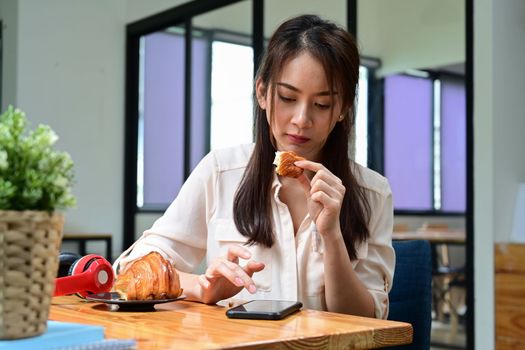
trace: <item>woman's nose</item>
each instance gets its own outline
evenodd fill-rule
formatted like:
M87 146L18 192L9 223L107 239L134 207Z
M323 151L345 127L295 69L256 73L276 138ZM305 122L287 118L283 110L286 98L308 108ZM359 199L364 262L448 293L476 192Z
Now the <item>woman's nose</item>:
M303 128L311 126L312 122L312 120L310 114L311 112L307 104L301 104L297 106L297 107L292 118L292 123L297 125L298 127Z

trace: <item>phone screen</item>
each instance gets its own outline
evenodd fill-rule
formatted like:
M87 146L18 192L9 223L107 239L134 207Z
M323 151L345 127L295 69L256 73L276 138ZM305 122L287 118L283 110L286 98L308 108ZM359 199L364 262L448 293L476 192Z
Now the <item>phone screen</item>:
M267 300L254 300L230 309L226 313L229 318L240 318L263 319L281 319L298 310L302 307L302 303L297 301Z

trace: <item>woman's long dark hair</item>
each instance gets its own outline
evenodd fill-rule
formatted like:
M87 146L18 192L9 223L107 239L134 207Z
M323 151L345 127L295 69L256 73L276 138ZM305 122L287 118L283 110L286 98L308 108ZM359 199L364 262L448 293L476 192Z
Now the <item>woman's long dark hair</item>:
M368 223L370 215L370 208L364 189L358 183L353 173L356 164L350 162L348 155L348 146L350 133L355 123L354 104L359 76L359 54L354 38L345 30L314 15L303 15L289 20L280 25L272 37L257 73L257 77L265 88L266 93L272 93L272 110L275 93L275 84L285 64L303 52L307 52L321 63L326 74L331 94L336 90L341 97L344 119L336 124L322 149L320 162L341 179L346 189L340 215L340 225L347 250L351 259L356 259L356 246L369 237ZM274 173L273 161L275 150L271 128L266 117L266 111L260 108L255 97L255 146L234 200L233 207L235 224L240 233L249 238L249 243L253 244L257 243L269 247L273 246L274 238L272 224L271 189Z

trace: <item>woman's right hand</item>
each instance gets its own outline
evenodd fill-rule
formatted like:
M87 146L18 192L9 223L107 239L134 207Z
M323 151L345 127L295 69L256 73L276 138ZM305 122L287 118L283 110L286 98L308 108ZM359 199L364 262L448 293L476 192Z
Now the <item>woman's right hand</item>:
M219 257L212 261L203 275L198 276L198 281L201 288L201 301L207 304L214 304L221 300L229 298L235 295L245 288L252 294L256 292L256 287L251 277L256 272L263 270L265 266L263 262L250 261L244 266L239 266L239 257L246 260L251 258L251 252L244 247L237 245L231 245L228 249L226 257Z

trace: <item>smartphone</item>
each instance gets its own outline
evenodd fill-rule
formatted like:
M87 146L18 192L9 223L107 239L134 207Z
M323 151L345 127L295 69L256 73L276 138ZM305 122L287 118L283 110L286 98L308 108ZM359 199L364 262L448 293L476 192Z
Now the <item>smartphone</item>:
M232 318L252 319L273 320L279 320L301 309L303 305L300 301L264 300L254 300L229 309L226 312L227 317Z

